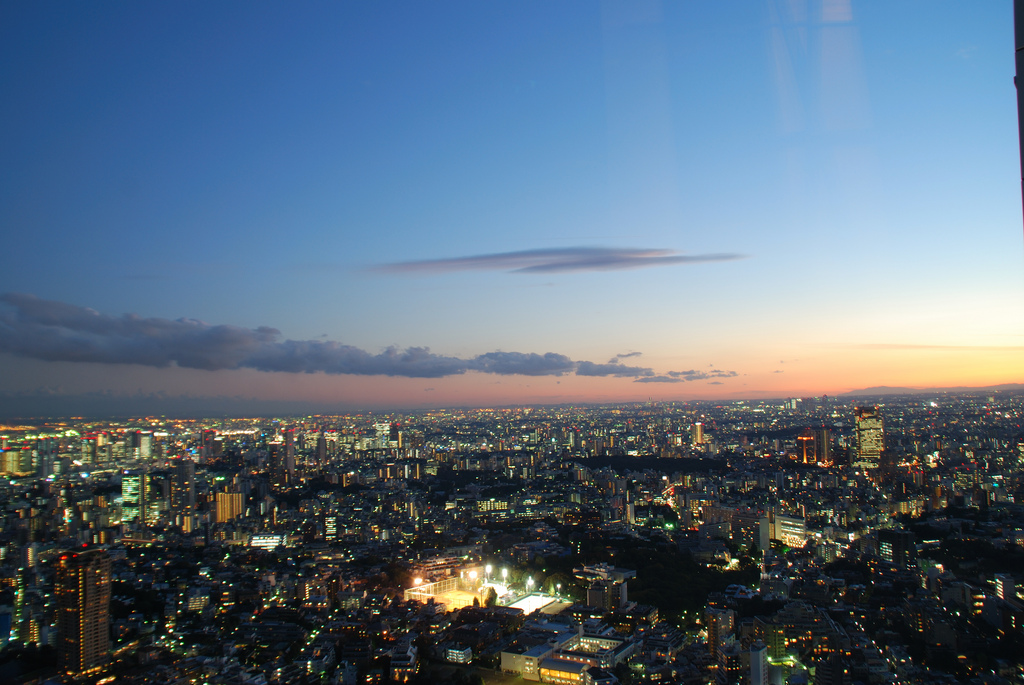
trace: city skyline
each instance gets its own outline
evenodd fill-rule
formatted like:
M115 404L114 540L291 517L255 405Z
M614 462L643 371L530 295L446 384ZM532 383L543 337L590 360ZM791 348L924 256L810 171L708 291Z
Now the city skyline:
M9 259L0 281L0 405L7 416L86 412L97 402L162 401L198 411L216 401L259 407L392 408L818 396L874 387L985 387L1022 381L1021 237L1010 2L968 8L950 3L768 2L757 9L643 4L403 7L401 11L330 6L229 8L6 6L1 36L5 166L0 201Z

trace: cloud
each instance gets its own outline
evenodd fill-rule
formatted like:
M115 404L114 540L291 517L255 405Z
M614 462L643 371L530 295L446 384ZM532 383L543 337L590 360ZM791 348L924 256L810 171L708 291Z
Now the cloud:
M473 371L497 375L560 376L565 375L639 377L653 375L652 369L574 360L557 353L490 352L466 359L435 354L425 347L389 348L376 354L331 340L281 340L281 332L271 327L247 328L225 325L213 325L192 319L143 318L132 314L115 317L84 307L40 299L32 295L9 293L0 296L0 352L47 361L84 362L111 364L136 364L154 367L176 366L204 370L240 369L246 368L269 372L397 376L415 378L439 378Z
M617 363L601 364L590 362L578 362L575 374L583 376L613 376L626 377L649 376L653 375L653 371L648 368L635 367L622 365Z
M473 370L503 375L519 375L538 376L553 375L560 376L573 371L576 367L576 363L564 355L553 353L538 354L534 353L502 352L493 352L480 355L469 361Z
M663 375L636 378L635 382L648 383L677 383L720 378L731 378L740 375L734 371L726 371L712 368L710 371L701 371L692 369L685 371L670 371Z
M421 260L377 265L373 270L385 273L408 274L433 274L474 270L497 270L518 273L563 273L587 271L607 271L743 259L742 255L729 253L715 254L685 255L669 249L647 249L584 247L566 247L529 250L468 256L443 259Z
M621 353L616 355L608 361L609 364L617 364L623 359L640 356L643 353L634 351L635 352Z
M708 371L689 370L685 371L672 371L668 372L669 376L682 378L687 381L702 380L713 378L726 378L738 376L738 373L734 371L725 371L713 368Z

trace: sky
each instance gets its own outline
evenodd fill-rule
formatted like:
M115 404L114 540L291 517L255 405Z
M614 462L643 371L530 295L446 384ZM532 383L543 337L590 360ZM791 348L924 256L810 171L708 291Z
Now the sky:
M407 409L453 406L821 396L878 386L947 387L1024 383L1024 247L1010 2L771 0L764 2L567 2L151 3L6 2L0 6L0 392L0 414L91 413L116 405L145 411Z

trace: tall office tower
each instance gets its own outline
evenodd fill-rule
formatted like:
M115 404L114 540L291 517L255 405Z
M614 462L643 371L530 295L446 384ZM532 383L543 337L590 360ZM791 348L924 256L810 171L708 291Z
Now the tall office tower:
M131 440L130 445L135 458L144 459L149 459L152 455L152 433L137 430L132 432L130 436Z
M856 450L855 460L852 465L855 469L877 470L881 462L881 455L884 448L884 429L882 417L877 407L855 407L855 428Z
M225 523L233 520L242 515L243 501L243 494L239 492L221 492L216 494L216 519L217 523Z
M60 671L74 674L87 672L103 664L107 659L110 648L108 619L111 588L111 562L106 550L93 550L80 553L61 554L56 565L55 589L57 609L57 628L58 632L57 649L58 667Z
M53 474L56 466L58 455L58 441L54 438L40 438L36 444L36 456L35 473L40 477L44 478Z
M148 504L148 496L149 478L146 472L133 472L125 471L122 475L121 489L122 493L122 522L138 522L141 526L145 526L145 516Z
M401 448L402 446L402 435L399 423L391 423L389 430L389 446Z
M276 477L283 471L283 453L284 455L283 445L279 442L267 442L268 466L272 475Z
M289 428L284 431L284 440L286 456L289 452L294 456L295 448L295 444L296 432L294 428Z
M327 451L328 455L333 456L337 454L339 442L339 434L337 430L331 429L322 432L322 434L327 443Z
M390 436L391 426L391 422L374 422L375 438L375 448L381 449L386 448Z
M816 463L814 439L814 435L809 429L805 429L804 433L797 437L798 452L797 455L800 463L809 464Z
M327 463L327 441L325 435L321 432L317 439L317 465L322 468Z
M201 458L204 461L215 455L216 451L216 438L217 434L216 430L210 429L202 430L201 437L202 446L201 453Z
M196 501L195 492L195 463L189 459L182 459L175 464L171 493L171 499L172 511L175 516L190 516L194 514Z
M816 461L820 464L832 464L833 460L830 430L827 428L819 428L814 431L815 445L815 455Z
M80 445L79 459L82 464L91 464L97 462L97 440L96 436L83 436Z
M695 422L692 427L692 445L699 445L703 444L704 440L703 424L700 422Z

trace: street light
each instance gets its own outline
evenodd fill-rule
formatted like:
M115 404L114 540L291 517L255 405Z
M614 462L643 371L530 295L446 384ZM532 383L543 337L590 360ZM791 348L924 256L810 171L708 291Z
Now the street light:
M487 564L485 568L486 576L489 580L489 577L493 570L492 565L488 564Z
M556 595L560 596L561 587L562 587L561 583L557 583L559 584L556 584Z
M502 575L503 581L507 581L508 573L508 569L503 567L502 571Z
M532 587L534 583L534 581L532 577L528 577L526 581L527 588L532 592Z

